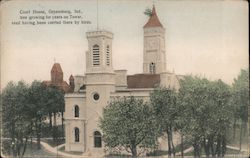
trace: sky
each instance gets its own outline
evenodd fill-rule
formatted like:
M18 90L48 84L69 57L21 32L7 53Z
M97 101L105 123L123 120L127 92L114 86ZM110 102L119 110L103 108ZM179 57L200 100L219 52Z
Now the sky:
M69 75L84 75L85 71L85 53L88 49L87 45L86 32L97 30L97 20L100 29L104 29L110 31L114 34L113 45L113 65L114 69L127 69L129 74L142 73L143 57L143 26L149 18L143 13L146 8L151 8L154 2L157 14L166 31L165 37L167 68L170 71L180 75L186 75L190 74L204 76L211 80L221 79L230 85L240 72L241 69L245 69L249 67L248 58L248 43L249 39L248 34L248 5L246 1L197 1L179 0L173 1L150 0L146 1L138 0L99 0L97 6L97 1L83 0L78 0L66 1L60 0L48 1L44 0L24 1L18 1L8 1L1 4L1 87L4 88L9 81L16 81L23 80L30 84L33 80L50 80L50 71L55 61L60 63L64 73L64 80L68 81ZM75 25L11 25L12 21L18 21L20 14L20 10L81 10L83 19L91 22L91 24Z

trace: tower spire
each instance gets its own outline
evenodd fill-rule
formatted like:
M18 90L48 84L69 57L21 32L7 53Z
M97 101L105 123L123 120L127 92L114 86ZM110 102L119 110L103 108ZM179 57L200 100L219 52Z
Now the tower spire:
M148 21L144 26L144 28L151 27L163 27L156 13L155 5L153 3L152 14L149 19Z
M166 72L166 62L165 43L165 29L159 20L158 16L157 15L155 5L153 5L152 8L151 12L151 16L149 17L148 21L144 26L143 28L144 32L144 45L143 54L144 52L143 61L143 73L154 73L159 74L165 72Z

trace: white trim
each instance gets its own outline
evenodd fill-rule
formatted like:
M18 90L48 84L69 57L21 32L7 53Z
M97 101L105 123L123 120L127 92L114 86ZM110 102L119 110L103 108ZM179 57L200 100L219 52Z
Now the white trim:
M86 94L80 93L67 93L63 96L66 98L86 98Z

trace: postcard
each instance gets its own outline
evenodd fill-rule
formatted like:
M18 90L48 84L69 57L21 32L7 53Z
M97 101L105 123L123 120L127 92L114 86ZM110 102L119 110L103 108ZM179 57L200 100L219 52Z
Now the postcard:
M10 157L147 157L248 157L250 148L248 144L249 136L248 128L249 86L249 44L248 14L249 10L247 1L204 1L124 0L26 0L7 0L1 2L0 23L1 51L1 157Z

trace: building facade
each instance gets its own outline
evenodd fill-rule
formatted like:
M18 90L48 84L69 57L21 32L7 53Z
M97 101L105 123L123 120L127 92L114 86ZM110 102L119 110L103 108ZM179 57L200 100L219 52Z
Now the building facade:
M155 7L153 5L152 14L143 28L144 33L143 54L143 74L127 75L127 70L114 70L112 60L112 45L113 35L110 31L100 30L87 32L86 35L88 42L88 49L86 52L86 72L84 76L77 76L71 77L72 85L74 85L74 91L65 94L65 136L66 142L65 151L79 151L89 153L103 153L103 149L104 145L102 139L102 132L98 125L99 118L101 117L103 108L113 100L120 97L133 96L146 101L149 100L150 94L156 87L163 86L178 89L179 87L179 76L167 71L166 64L165 37L165 29L161 23L156 13Z

